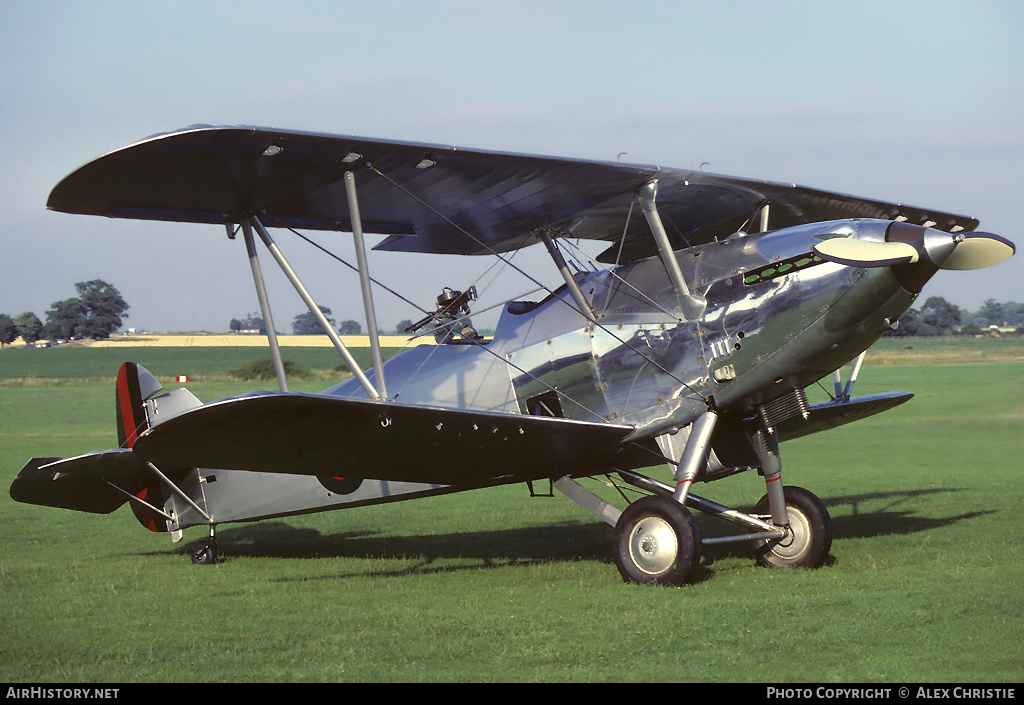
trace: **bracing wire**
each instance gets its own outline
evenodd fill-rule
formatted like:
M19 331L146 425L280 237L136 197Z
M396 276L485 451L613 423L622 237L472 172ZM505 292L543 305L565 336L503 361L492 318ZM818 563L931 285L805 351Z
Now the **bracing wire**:
M303 235L293 228L288 228L292 233L352 270L358 273L359 269L334 253L325 248L313 240ZM369 277L370 281L401 300L417 309L421 312L426 314L430 312L420 306L379 281L373 277Z
M572 245L579 253L588 258L593 262L595 267L599 267L605 273L630 289L651 305L667 315L677 320L681 320L678 315L672 312L658 303L647 294L639 289L622 277L613 269L608 268L576 245ZM608 296L605 304L606 308L610 303L613 291L613 287L608 287Z
M505 262L506 266L516 271L552 295L555 295L552 290L520 267L514 264L495 249L472 234L405 187L387 175L371 164L366 163L367 167L376 174L417 202L474 242L482 248ZM672 379L707 403L711 399L691 385L680 379L656 360L649 357L605 326L595 321L594 325L661 371ZM556 297L564 304L584 318L587 317L574 304L560 297ZM544 384L541 380L529 376L539 383Z
M509 366L573 404L603 421L604 418L585 405L562 392L517 366L510 361L491 350L485 345L480 345L479 347ZM339 256L323 247L311 239L289 227L290 231L337 261L357 272L358 268L352 265ZM398 298L428 315L431 313L377 280L371 277L371 281ZM551 292L545 285L540 285L520 296L525 296L543 290ZM504 303L504 301L489 308L455 319L460 321L469 316L485 312ZM395 398L402 392L415 375L415 372L396 394ZM416 371L417 373L427 361L425 360Z

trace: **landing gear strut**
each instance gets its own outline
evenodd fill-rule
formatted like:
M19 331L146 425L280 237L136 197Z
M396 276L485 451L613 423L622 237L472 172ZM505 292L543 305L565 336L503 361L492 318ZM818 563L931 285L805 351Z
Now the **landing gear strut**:
M764 566L782 568L817 568L825 564L832 542L831 519L822 501L805 489L783 485L777 438L764 427L750 434L751 448L757 456L758 466L728 467L729 474L759 466L765 481L766 493L749 514L695 495L690 489L694 481L707 480L710 441L718 414L711 408L685 433L661 436L656 439L674 473L672 486L630 470L614 469L622 480L649 495L631 504L621 512L567 476L554 482L553 486L614 528L614 561L625 582L645 584L674 585L684 583L698 565L703 546L738 542L752 545L758 562ZM690 510L697 510L740 527L745 533L704 538Z
M818 568L823 564L829 552L832 541L831 519L825 506L817 496L802 488L795 486L788 486L783 489L788 521L785 537L755 542L754 549L758 562L766 567L789 568ZM767 493L755 506L753 513L770 522L769 499Z

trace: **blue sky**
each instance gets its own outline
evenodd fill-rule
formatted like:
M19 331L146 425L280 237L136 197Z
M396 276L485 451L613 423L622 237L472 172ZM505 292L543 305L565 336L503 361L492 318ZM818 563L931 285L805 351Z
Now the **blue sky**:
M131 306L129 325L154 330L225 330L230 319L259 310L243 245L214 226L117 221L47 212L46 195L60 179L88 160L147 136L195 124L243 124L452 144L469 147L607 160L625 151L627 161L706 169L723 174L783 181L971 215L986 229L1024 244L1017 213L1024 196L1024 73L1024 4L1017 2L565 2L560 0L503 2L61 2L6 0L0 4L0 133L4 142L0 171L0 311L13 316L30 309L42 318L51 303L74 295L73 282L101 278L117 286ZM445 285L460 288L474 282L492 261L370 253L374 274L426 307ZM973 310L987 299L1024 301L1024 254L979 273L941 272L923 291ZM284 234L278 240L318 302L331 308L335 319L363 318L356 278ZM279 330L305 308L267 257L263 260ZM376 295L381 328L421 314L382 292ZM514 295L531 287L515 279L487 296ZM349 235L321 241L346 257L351 251ZM557 285L555 270L538 257L532 270Z

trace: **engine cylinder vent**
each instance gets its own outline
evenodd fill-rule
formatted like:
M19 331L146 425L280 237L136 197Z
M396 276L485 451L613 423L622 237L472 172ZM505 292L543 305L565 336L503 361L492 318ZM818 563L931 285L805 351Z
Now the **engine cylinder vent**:
M759 406L758 415L767 431L773 432L776 426L792 418L801 417L806 420L810 415L806 396L802 388L797 388L787 393L772 399Z

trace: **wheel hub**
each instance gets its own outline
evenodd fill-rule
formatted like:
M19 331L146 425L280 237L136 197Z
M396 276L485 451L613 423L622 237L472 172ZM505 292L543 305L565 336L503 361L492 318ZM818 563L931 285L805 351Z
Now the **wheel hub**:
M811 530L809 519L805 514L794 507L788 505L787 512L790 523L786 528L786 536L770 542L771 552L784 559L795 559L805 552L809 546Z
M629 545L629 552L634 564L643 572L650 575L656 575L664 572L672 566L678 554L678 540L670 524L660 517L648 516L638 521L631 534Z

